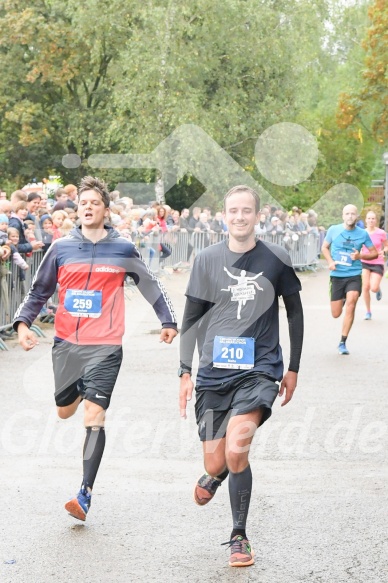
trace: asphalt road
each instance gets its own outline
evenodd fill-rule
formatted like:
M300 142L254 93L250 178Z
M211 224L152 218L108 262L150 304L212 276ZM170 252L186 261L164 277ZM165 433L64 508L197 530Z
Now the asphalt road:
M52 329L46 325L46 336L34 350L26 354L14 341L7 341L10 351L0 353L2 407L0 411L1 508L0 529L0 583L88 582L93 583L186 582L335 583L350 582L373 583L388 581L387 504L387 354L385 338L388 327L388 280L383 280L383 299L379 304L373 299L373 320L364 322L364 306L360 300L348 344L350 356L338 356L336 349L340 334L340 321L332 320L329 310L327 269L302 275L305 316L305 345L298 387L292 402L283 409L277 402L272 417L256 435L251 455L254 488L247 530L256 553L256 565L241 570L227 567L228 552L219 545L230 537L231 521L226 483L207 507L197 508L192 499L193 484L202 472L201 453L191 404L187 421L179 418L177 399L178 342L170 346L158 344L158 320L137 292L127 303L127 330L124 341L124 361L108 415L106 452L95 484L92 506L85 525L71 518L63 510L63 504L79 490L82 473L81 455L84 432L81 411L68 421L57 420L52 396L53 386L50 358ZM187 274L176 273L164 281L181 318ZM282 342L287 360L288 338L284 307L281 311Z

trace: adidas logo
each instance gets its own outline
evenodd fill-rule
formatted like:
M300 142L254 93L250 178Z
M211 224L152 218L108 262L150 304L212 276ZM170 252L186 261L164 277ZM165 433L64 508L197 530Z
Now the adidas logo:
M104 266L102 267L98 267L94 270L97 272L115 273L120 273L120 271L119 269L115 269L111 267L108 267Z

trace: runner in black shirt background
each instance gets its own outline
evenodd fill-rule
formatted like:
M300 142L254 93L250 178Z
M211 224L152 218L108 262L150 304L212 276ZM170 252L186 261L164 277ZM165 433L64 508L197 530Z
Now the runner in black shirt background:
M290 401L296 388L303 337L303 312L299 294L301 287L286 251L277 245L255 240L254 226L259 222L260 201L257 193L246 186L238 186L231 189L224 197L224 219L229 231L228 240L206 248L196 257L186 293L187 297L181 332L180 401L181 416L186 417L186 406L194 387L191 377L193 352L197 343L199 354L199 364L196 382L196 402L195 407L200 439L203 443L205 473L196 484L194 494L196 503L202 506L211 500L220 484L229 474L229 489L233 523L229 544L231 548L229 565L238 567L254 564L253 552L245 530L252 488L252 475L248 459L250 445L257 428L270 417L272 405L277 395L285 395L282 406ZM287 373L283 374L283 361L279 338L278 296L283 296L289 324L291 355Z

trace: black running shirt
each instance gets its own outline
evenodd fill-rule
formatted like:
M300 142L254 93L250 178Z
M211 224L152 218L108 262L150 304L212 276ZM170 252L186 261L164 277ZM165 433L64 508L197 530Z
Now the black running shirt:
M200 359L197 376L197 387L218 386L234 377L240 376L254 370L260 372L280 381L283 376L283 361L279 338L278 297L294 294L301 290L301 284L293 269L288 253L278 245L257 240L255 248L243 254L236 253L229 250L227 240L204 249L196 258L185 295L192 301L207 304L212 306L200 322L197 339ZM254 367L248 370L219 368L213 367L213 346L215 336L255 338Z

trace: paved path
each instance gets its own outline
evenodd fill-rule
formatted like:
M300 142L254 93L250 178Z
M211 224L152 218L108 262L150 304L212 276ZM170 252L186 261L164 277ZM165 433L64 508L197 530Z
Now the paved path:
M348 345L351 355L343 358L336 353L341 323L330 318L327 269L314 274L301 274L306 325L305 347L298 388L292 402L282 410L277 402L271 420L257 433L251 458L255 486L247 530L256 550L256 565L246 569L227 568L227 553L220 544L228 539L230 524L227 487L222 487L209 507L199 508L192 501L192 485L202 471L201 448L197 438L192 405L188 421L179 420L177 402L177 380L178 345L159 345L157 335L149 333L159 327L152 311L137 293L128 303L124 362L109 412L106 453L95 486L92 509L84 525L67 516L62 505L79 489L81 474L81 448L83 437L81 412L68 421L57 420L53 406L49 333L32 352L25 353L11 340L9 352L0 352L2 407L0 413L1 511L0 534L0 583L66 583L82 581L88 583L185 582L338 583L346 582L375 583L388 581L387 504L387 380L388 280L383 280L383 301L373 304L373 321L363 321L364 308L360 300ZM178 272L165 282L181 318L187 276ZM288 353L285 308L281 309L283 346Z

